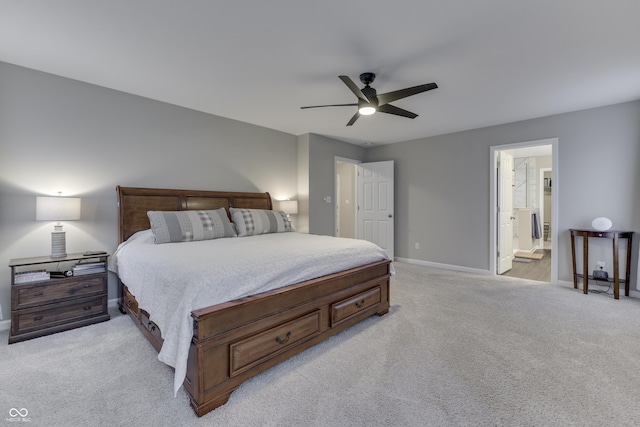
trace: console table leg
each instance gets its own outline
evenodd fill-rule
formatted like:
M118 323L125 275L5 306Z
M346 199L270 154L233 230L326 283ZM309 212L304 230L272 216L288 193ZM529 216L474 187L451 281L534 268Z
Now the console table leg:
M632 242L632 238L631 236L627 238L627 251L626 258L625 291L625 296L629 297L630 287L630 270L631 260Z
M571 237L571 241L572 257L573 275L574 289L577 289L578 285L577 274L576 266L575 247L575 238L572 232Z
M613 238L613 261L614 283L614 299L619 299L619 264L618 241L618 237L616 233Z
M583 293L588 295L588 236L584 234L583 239Z

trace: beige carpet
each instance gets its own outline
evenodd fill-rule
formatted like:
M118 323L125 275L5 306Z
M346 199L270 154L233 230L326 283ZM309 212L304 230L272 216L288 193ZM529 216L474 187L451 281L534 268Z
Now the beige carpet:
M533 253L521 251L519 251L515 253L515 257L521 258L532 259L540 260L544 257L544 253Z
M7 331L0 333L0 412L7 419L12 408L28 410L29 423L13 422L6 425L54 426L286 426L369 426L638 426L640 415L640 300L622 297L617 301L605 294L583 294L578 290L507 277L464 274L396 262L397 275L392 284L390 313L382 317L374 316L244 383L225 405L198 419L190 409L185 392L172 396L172 370L156 360L156 353L129 319L115 312L112 321L7 346Z

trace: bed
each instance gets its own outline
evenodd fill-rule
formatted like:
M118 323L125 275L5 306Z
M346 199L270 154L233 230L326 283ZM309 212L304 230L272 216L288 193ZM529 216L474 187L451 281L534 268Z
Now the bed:
M275 365L374 314L383 315L389 311L389 286L392 269L391 261L372 252L366 261L356 260L354 249L350 248L355 257L337 255L331 263L341 270L280 286L275 284L260 292L224 301L202 298L199 293L197 301L216 301L204 306L187 307L182 301L174 303L188 312L179 319L189 327L184 362L168 363L178 373L184 365L184 376L176 376L176 384L184 386L193 409L200 416L226 403L232 393L241 383ZM122 246L148 248L150 225L147 211L198 211L224 208L227 213L235 209L272 210L270 193L229 192L122 187L117 188L119 220L119 247L114 258L124 260ZM174 311L174 304L170 299L154 304L142 302L150 297L142 284L127 283L126 274L119 272L121 288L121 311L129 315L161 356L166 339L169 343L175 327L166 321L160 307L167 307L167 311ZM214 240L211 245L233 244L247 244L256 251L271 247L280 237L266 235ZM277 233L299 248L313 245L301 244L302 233ZM223 279L228 283L236 281L240 289L248 274L231 274ZM193 248L198 253L201 242L178 243L181 252ZM181 287L184 275L176 264L172 268ZM358 241L321 236L307 236L314 239L328 239ZM230 258L220 264L233 268ZM171 256L160 263L169 267ZM145 271L139 277L153 277ZM269 271L277 264L269 261ZM338 264L344 260L348 259L351 264ZM140 293L139 301L133 288ZM251 277L262 275L249 272ZM136 260L132 265L144 264Z

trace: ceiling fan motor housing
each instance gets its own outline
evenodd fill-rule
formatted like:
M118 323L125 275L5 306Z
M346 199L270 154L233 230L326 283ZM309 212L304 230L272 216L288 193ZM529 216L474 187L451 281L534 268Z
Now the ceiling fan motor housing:
M374 73L368 72L367 72L360 74L360 76L359 77L361 82L366 85L370 85L375 79L376 75Z
M361 90L362 92L369 101L369 104L373 106L374 107L378 107L377 91L373 88L367 85ZM363 103L365 101L359 100ZM367 104L366 101L365 104Z

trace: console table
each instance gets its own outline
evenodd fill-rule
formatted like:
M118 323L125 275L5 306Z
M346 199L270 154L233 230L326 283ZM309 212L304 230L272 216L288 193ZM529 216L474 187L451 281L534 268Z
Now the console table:
M619 239L627 239L626 268L625 279L622 281L625 285L625 296L629 296L630 272L632 241L633 231L627 231L612 230L602 231L581 229L570 229L571 237L574 288L577 289L578 280L581 276L583 283L583 293L588 294L588 280L594 278L588 274L589 270L588 265L588 242L589 238L608 238L613 240L613 279L606 279L613 282L614 292L614 298L619 300L619 285L621 281L619 276ZM576 268L575 241L575 237L582 237L583 241L583 274L577 273Z

